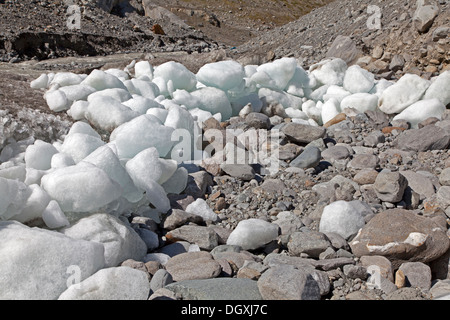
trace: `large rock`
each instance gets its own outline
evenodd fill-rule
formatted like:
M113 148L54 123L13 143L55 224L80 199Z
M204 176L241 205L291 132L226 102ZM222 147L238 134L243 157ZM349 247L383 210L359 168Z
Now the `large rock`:
M318 284L309 273L301 269L297 269L291 265L279 265L271 268L262 274L258 281L258 288L264 300L320 300L320 289Z
M258 290L257 281L241 278L213 278L215 279L188 280L177 282L166 286L165 288L180 296L184 300L263 300Z
M394 147L403 150L408 151L412 151L421 152L433 150L441 150L445 149L449 146L450 142L450 134L446 130L435 125L429 125L419 129L414 129L408 130L404 132L394 140Z
M448 89L450 85L450 69L440 74L433 82L427 90L424 96L424 99L432 99L436 98L440 100L444 105L448 105L450 102L450 93ZM447 29L450 30L450 27Z
M430 87L430 82L414 74L406 74L398 80L395 84L385 89L382 94L378 102L378 106L380 110L388 114L400 113L409 106L421 99L426 91Z
M368 205L361 201L356 200L351 202L343 201L337 201L325 207L322 214L319 226L319 231L325 233L333 232L339 234L345 239L347 239L358 232L365 224L365 217L373 213Z
M115 217L109 214L96 214L82 219L72 226L61 230L62 233L74 239L86 240L100 243L105 247L104 254L106 265L108 267L115 267L127 259L131 259L139 261L143 259L147 252L147 246L138 234L129 226Z
M314 231L309 231L307 232L295 232L291 234L287 246L290 253L295 256L298 256L302 254L306 254L311 257L316 258L329 247L331 247L331 244L326 235L320 232Z
M333 42L330 47L326 55L328 57L340 58L345 61L349 66L358 59L362 54L362 53L357 47L354 41L348 36L338 35Z
M188 252L179 254L169 259L165 266L166 270L170 273L174 281L178 282L183 280L206 279L217 277L221 271L221 266L213 257L210 253L203 251L197 252Z
M219 238L217 234L212 228L200 226L192 225L186 225L179 228L173 230L166 234L166 238L173 240L184 240L193 243L197 244L201 249L206 250L211 250L218 245L218 240Z
M124 266L121 267L107 268L100 270L80 283L71 286L59 296L58 300L147 300L150 292L150 285L147 273L139 270Z
M305 169L310 168L314 168L319 165L321 158L321 153L320 149L314 146L310 146L306 148L305 149L298 157L291 161L290 166Z
M411 211L400 209L391 209L378 214L367 223L353 240L350 244L353 254L359 257L366 255L379 255L384 256L392 262L394 269L398 268L403 262L427 262L435 260L444 254L448 249L450 245L450 241L442 227L429 218L418 215Z
M104 245L94 242L74 239L57 232L36 228L30 228L18 222L8 222L0 222L0 232L2 236L0 247L0 287L0 299L13 300L50 300L57 299L64 290L71 284L85 279L105 266Z
M374 184L374 189L379 199L383 201L394 203L401 201L405 190L408 185L407 179L401 174L397 172L392 172L384 170L378 174Z
M290 123L285 125L281 130L287 137L290 141L297 143L303 143L307 144L313 141L324 137L326 133L326 129L322 127L317 127L296 123Z
M406 262L401 265L399 269L402 271L405 276L405 285L408 286L420 288L423 290L429 290L431 287L432 274L429 266L421 262Z
M421 33L427 32L432 25L434 21L434 19L438 16L439 12L439 8L436 4L431 4L425 5L425 0L417 0L416 5L416 11L414 12L413 19L414 24L417 30Z
M88 163L57 169L43 176L41 182L42 188L49 194L52 199L56 200L64 212L92 212L98 210L117 199L121 196L122 190L119 184L111 179L104 171L93 165Z
M408 121L413 129L417 129L420 122L421 122L431 117L435 117L440 120L446 109L445 105L437 98L422 100L415 103L408 107L399 114L394 117L393 120L404 120Z

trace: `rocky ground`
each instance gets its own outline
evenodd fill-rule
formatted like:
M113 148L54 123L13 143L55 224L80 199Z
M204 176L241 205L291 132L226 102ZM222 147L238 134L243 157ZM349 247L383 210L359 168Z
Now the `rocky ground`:
M179 195L171 195L171 214L159 223L136 214L129 216L126 224L139 234L147 246L145 259L129 259L119 264L145 271L153 299L253 299L392 300L427 300L449 295L450 141L449 127L450 117L448 107L441 119L431 118L423 120L416 129L380 111L357 112L348 110L304 136L304 128L284 114L244 114L221 123L211 119L204 129L262 129L268 132L280 132L280 169L273 175L264 174L260 165L231 165L227 167L212 165L191 166L187 188ZM65 113L49 111L40 91L30 89L30 82L42 73L68 71L88 74L95 69L123 68L133 60L147 60L156 65L172 60L181 62L195 73L202 65L232 57L243 63L259 64L285 56L294 56L307 67L332 53L371 71L379 78L397 79L409 71L428 79L448 71L448 1L436 1L439 11L429 30L419 32L413 20L415 3L399 1L336 1L293 22L280 26L281 22L298 17L296 13L288 14L291 1L268 23L249 22L250 32L228 15L255 8L244 4L230 10L226 0L217 11L199 2L181 1L152 4L167 8L203 32L195 31L175 19L167 27L158 18L144 19L146 2L131 2L136 12L123 18L120 13L106 15L96 7L84 5L82 34L59 31L64 24L65 3L42 1L1 1L2 44L0 74L4 80L0 85L0 115L3 132L1 145L23 140L23 148L32 143L27 136L52 142L63 136L75 121ZM382 30L367 30L368 4L379 5L382 13ZM220 42L213 37L217 23L240 29L233 40L224 32ZM8 25L5 12L23 22L17 29ZM334 50L333 43L338 35L349 36L340 41L351 44ZM150 28L159 22L167 35L156 35ZM17 16L25 9L30 11L23 18L46 23L29 24ZM0 161L8 161L11 149L3 148ZM60 47L61 40L72 36L71 45ZM340 212L349 218L334 219L330 212ZM255 39L231 49L233 41L237 44L257 35ZM106 224L126 229L112 218ZM212 212L218 220L211 221L204 217ZM31 34L38 43L24 42ZM120 37L126 37L130 42L124 47ZM35 11L32 6L41 6L49 10ZM72 292L66 292L66 299L77 295ZM91 219L108 219L100 215ZM202 217L191 213L205 212ZM256 35L257 27L263 34Z

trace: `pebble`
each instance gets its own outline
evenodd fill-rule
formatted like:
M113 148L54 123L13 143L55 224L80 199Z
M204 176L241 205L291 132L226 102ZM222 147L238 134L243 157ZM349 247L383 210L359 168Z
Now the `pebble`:
M305 254L313 258L319 258L319 255L332 245L324 233L313 231L308 231L306 232L295 232L291 234L287 246L290 253L295 256L299 256Z
M377 194L378 198L383 201L388 202L395 203L401 201L405 190L408 185L408 181L403 175L398 172L391 172L384 170L377 175L374 185L374 189Z
M304 169L313 168L314 168L319 165L321 158L321 152L319 148L312 146L305 148L303 152L289 164L292 167L296 167Z
M186 225L173 230L166 234L166 238L171 241L175 241L182 240L187 241L191 243L197 244L201 249L209 251L215 248L218 244L218 236L216 232L212 228L194 225Z

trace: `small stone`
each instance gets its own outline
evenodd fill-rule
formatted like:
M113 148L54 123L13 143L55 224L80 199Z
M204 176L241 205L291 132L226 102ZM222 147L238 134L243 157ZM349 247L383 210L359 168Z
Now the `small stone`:
M353 158L347 165L347 167L352 169L359 170L369 168L374 169L378 166L379 160L377 156L372 154L358 154L353 157Z
M316 127L292 122L285 125L281 130L286 136L290 140L295 143L303 143L307 144L313 141L324 137L326 133L326 129L322 127Z
M450 167L446 168L440 173L439 178L439 182L444 186L450 186Z
M345 113L340 113L330 120L323 125L324 128L328 128L345 120L346 120L347 116Z
M212 228L200 226L190 225L186 225L173 230L166 234L166 239L173 241L183 240L192 243L197 244L201 249L210 251L211 250L218 245L218 236Z
M396 271L395 278L395 285L398 287L396 288L401 288L405 287L406 281L404 272L400 269Z
M245 121L249 126L254 128L257 129L269 129L271 125L270 120L268 116L262 113L258 113L254 112L246 116Z
M359 279L363 280L367 279L368 274L366 268L362 266L350 265L346 265L343 267L343 271L346 276L351 279Z
M375 131L370 134L364 139L364 145L368 147L374 147L378 145L379 143L383 143L385 142L385 138L384 134L380 131Z
M150 282L150 289L155 293L158 289L163 288L167 285L173 282L172 275L164 269L159 269L153 276Z
M262 274L258 281L258 288L264 300L320 300L320 289L318 283L312 278L308 272L297 269L290 265L279 265L271 268Z
M253 168L249 165L245 164L221 164L221 169L227 174L238 179L241 179L245 181L249 181L253 179L255 176L255 172Z
M305 150L296 158L290 163L290 166L305 169L310 168L314 168L319 165L321 158L321 152L319 148L312 146L305 148Z
M321 253L331 246L331 244L328 239L323 233L315 231L309 231L307 232L295 232L291 234L289 241L287 246L290 253L295 256L299 256L302 254L306 254L314 258L319 258L320 253Z
M172 230L190 222L194 223L199 224L203 222L203 220L201 216L192 214L182 210L176 209L172 209L171 214L167 215L163 223L163 228L167 230Z
M376 170L372 169L363 169L360 171L354 176L353 181L354 181L361 185L374 184L378 175L378 173Z

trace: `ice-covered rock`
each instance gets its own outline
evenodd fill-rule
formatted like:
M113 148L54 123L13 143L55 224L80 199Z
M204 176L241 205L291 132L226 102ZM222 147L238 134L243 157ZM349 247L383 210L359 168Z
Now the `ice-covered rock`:
M335 117L340 113L340 107L339 102L336 98L332 98L326 101L322 106L321 110L321 114L322 122L326 123Z
M259 219L255 219L251 218L253 219L244 220L238 223L237 227L232 231L227 240L227 245L236 245L241 247L245 250L252 250L257 249L274 240L278 237L279 230L279 226L275 224Z
M379 109L385 113L390 114L400 113L409 106L421 99L430 85L429 81L420 77L420 76L413 74L406 74L398 80L395 84L385 89L381 95L378 103Z
M62 87L67 86L77 85L81 83L83 81L84 77L81 75L70 72L60 72L55 74L50 83L50 85L57 84Z
M140 61L136 63L135 63L134 67L135 73L135 78L139 78L146 77L151 81L153 79L153 75L154 69L152 65L147 61Z
M343 88L339 86L335 85L330 85L327 89L326 93L323 96L323 101L326 102L330 99L333 98L337 100L340 102L346 97L350 95L351 95L351 93Z
M48 87L49 83L49 78L47 74L41 74L39 77L32 81L31 80L30 87L33 89L45 89Z
M42 213L42 218L47 227L51 229L58 229L70 225L70 223L64 213L61 209L59 205L55 200L50 200L47 206Z
M51 160L54 155L58 153L58 150L51 144L38 139L34 143L33 145L28 146L26 150L24 159L27 167L36 169L41 170L47 170L51 168Z
M96 98L99 97L109 97L114 99L118 101L119 102L123 102L128 100L132 98L132 97L128 90L127 90L120 88L109 88L111 89L106 89L99 91L97 91L91 94L87 97L87 101L90 102Z
M198 99L200 102L199 108L203 110L208 111L212 114L220 113L222 116L222 120L228 120L232 115L232 109L231 104L225 92L219 89L212 87L204 87L192 92L191 95Z
M345 61L339 58L333 59L327 59L320 62L311 66L309 70L311 75L312 75L321 83L325 85L333 85L342 86L347 68Z
M127 89L123 83L120 79L113 75L97 69L94 69L81 83L81 84L89 86L93 88L98 91L106 89L115 88L119 88L127 90Z
M165 82L168 87L167 89L169 94L173 92L178 89L183 89L187 91L191 91L195 89L197 82L196 76L183 65L181 63L170 61L157 66L154 70L154 80L157 78L162 78ZM162 94L164 94L164 91L160 89Z
M90 121L94 126L102 130L111 132L120 125L125 123L138 116L139 114L121 103L115 99L109 96L95 96L90 102L85 115L86 119Z
M2 236L2 241L0 247L0 283L2 290L0 290L0 299L13 300L17 299L50 300L57 299L61 293L65 291L70 284L83 280L104 267L104 246L98 243L82 240L73 239L57 232L38 228L30 228L18 222L7 221L0 223L0 232Z
M137 261L141 261L147 253L147 246L138 234L131 227L112 215L104 213L99 213L81 219L72 226L62 229L62 233L74 239L84 240L101 243L105 248L104 253L105 267L115 267L127 259L132 259Z
M440 100L443 104L447 106L450 102L450 71L448 70L439 75L432 83L426 92L423 99L426 100L436 98Z
M334 232L346 239L355 234L365 225L365 217L373 213L370 206L363 202L358 200L348 202L340 200L332 203L324 208L320 221L319 227L319 231L323 233L329 233Z
M159 154L157 148L151 147L140 152L126 163L126 169L129 174L135 183L141 187L145 186L147 180L152 180L161 184L165 182L174 174L177 169L177 162L173 160L163 159L159 158Z
M373 111L377 110L378 106L378 96L374 94L364 93L356 93L346 97L341 101L340 108L343 112L347 108L352 108L357 110L362 113L369 111Z
M417 129L419 123L431 117L435 117L442 120L442 116L446 109L445 105L437 98L432 99L422 100L415 103L408 107L399 114L394 117L393 120L404 120L408 121L413 129Z
M199 198L187 206L185 211L192 214L199 216L200 216L206 221L212 221L214 222L218 220L218 216L217 215L209 206L206 202L206 201L200 198Z
M161 157L165 157L169 152L174 144L171 138L174 128L164 126L158 118L149 114L145 114L137 117L123 124L115 129L111 135L111 141L115 141L119 158L132 158L142 151L151 147L155 147L158 151Z
M90 86L78 84L76 85L72 85L59 88L59 91L63 92L68 100L72 101L87 100L89 96L90 96L96 92L96 90Z
M0 220L11 220L9 219L17 220L21 222L28 222L36 218L40 218L43 211L51 199L47 193L38 185L34 184L28 187L25 183L21 182L22 181L0 178Z
M150 283L146 272L125 266L107 268L100 270L80 283L71 286L59 296L58 300L147 300L150 293Z
M272 80L274 85L276 89L280 90L284 90L287 86L294 75L296 71L297 63L296 59L292 58L282 58L274 61L263 64L257 67L257 72L263 72Z
M352 93L367 93L374 87L375 83L374 75L373 74L357 65L353 65L348 68L345 74L343 83L343 87L348 91Z
M81 163L73 166L56 169L42 177L41 184L42 188L49 194L52 199L56 200L64 212L93 212L100 209L113 201L118 199L122 194L122 189L119 184L111 179L104 171L89 163Z
M122 196L130 202L135 203L142 199L143 195L142 190L136 187L133 181L124 167L121 163L118 157L109 145L105 145L98 148L90 154L90 155L83 159L83 162L88 162L103 170L112 180L116 182L121 186L122 190Z
M81 133L71 133L66 136L61 148L61 152L68 154L74 161L76 164L82 160L92 152L105 144L101 139L96 137L89 134Z
M140 115L145 114L148 110L152 108L163 109L164 107L160 104L154 100L137 95L135 95L130 99L122 103L124 105L128 107L132 110L136 112Z
M56 89L58 90L55 90L49 91L44 94L44 97L50 109L55 112L60 112L69 109L71 105L70 101L62 90Z
M179 194L184 191L187 185L188 179L188 170L182 167L179 167L171 177L166 181L162 184L162 186L167 194Z
M232 89L239 86L243 80L245 73L243 66L239 63L233 60L226 60L213 63L206 64L200 68L196 75L198 81L209 87L215 87L225 91Z

